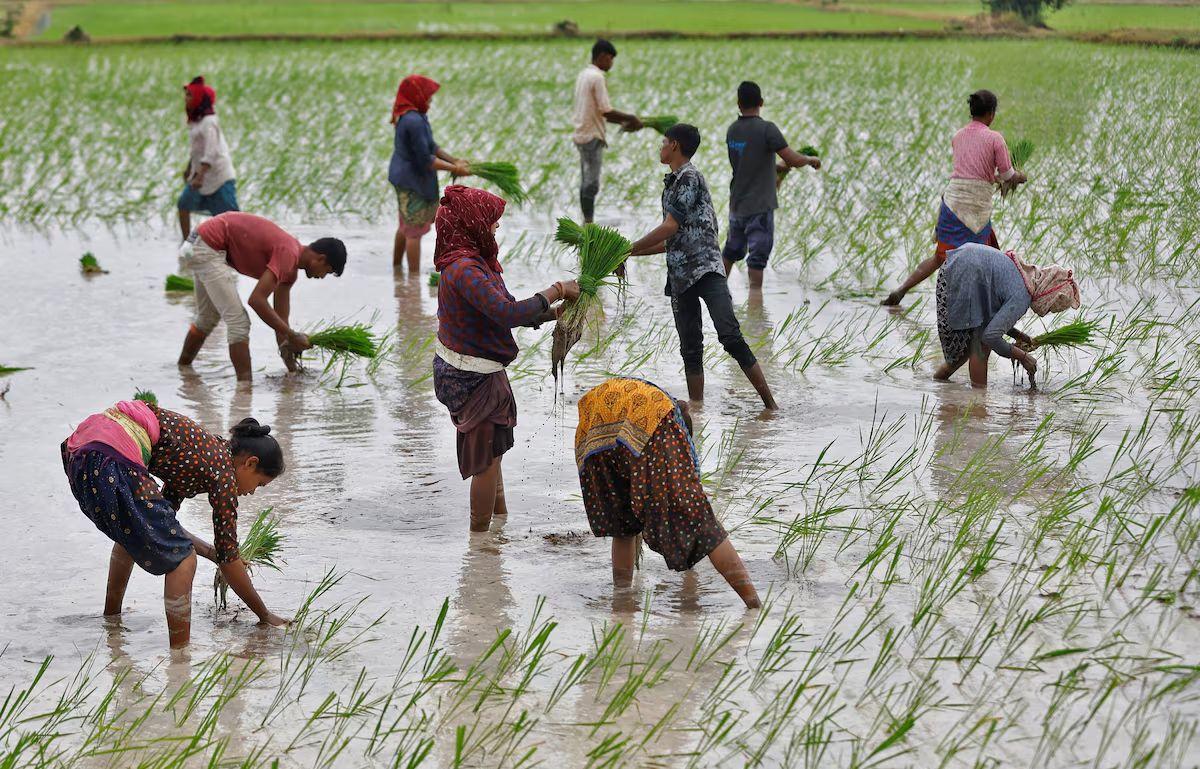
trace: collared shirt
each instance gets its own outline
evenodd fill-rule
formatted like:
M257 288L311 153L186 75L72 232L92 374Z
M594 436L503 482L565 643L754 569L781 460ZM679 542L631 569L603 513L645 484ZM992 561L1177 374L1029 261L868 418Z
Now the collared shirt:
M163 481L162 495L178 510L184 499L206 493L212 509L214 535L213 542L218 563L228 563L238 558L237 512L238 504L236 476L228 442L206 431L191 419L171 411L151 406L160 426L159 439L154 445L148 471Z
M603 115L613 109L609 99L604 71L590 63L577 77L574 93L573 121L575 129L573 141L577 144L585 144L596 139L606 142L606 121Z
M666 240L666 257L668 276L665 294L679 296L710 271L725 276L718 239L717 219L709 190L702 174L688 161L676 171L664 176L664 189L661 200L664 220L669 213L679 225L678 232Z
M200 195L211 195L227 182L235 178L235 172L228 147L220 128L215 114L209 114L197 121L188 124L190 153L189 182L200 171L202 163L210 166L198 191Z
M438 150L429 121L425 114L412 110L403 114L395 124L393 153L389 166L389 182L396 187L412 191L428 201L436 202L439 198L438 179L432 164Z
M951 178L980 180L991 183L997 180L1007 180L1015 174L1007 146L1003 135L977 120L973 120L955 134L952 140L953 160L953 169Z

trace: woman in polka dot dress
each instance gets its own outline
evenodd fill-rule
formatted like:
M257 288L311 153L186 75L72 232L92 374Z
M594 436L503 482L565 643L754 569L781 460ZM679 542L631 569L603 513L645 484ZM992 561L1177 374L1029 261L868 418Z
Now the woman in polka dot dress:
M254 587L239 554L237 532L238 496L251 494L283 473L282 451L266 426L249 417L233 428L230 442L223 440L182 415L139 401L123 401L102 413L87 417L61 446L64 469L80 509L114 544L111 553L104 616L118 616L134 563L150 573L164 576L164 600L170 647L186 646L190 637L191 590L198 554L216 563L232 589L263 622L278 627L287 622L269 611ZM183 500L206 492L213 512L214 538L212 545L185 530L175 516ZM162 479L161 489L152 476Z
M613 582L619 586L631 584L639 534L650 548L663 556L669 569L685 572L707 557L749 608L758 608L760 601L745 566L714 513L701 484L698 463L691 440L691 419L685 403L677 402L654 384L637 379L613 378L591 390L579 400L575 448L585 510L593 533L600 537L612 537Z

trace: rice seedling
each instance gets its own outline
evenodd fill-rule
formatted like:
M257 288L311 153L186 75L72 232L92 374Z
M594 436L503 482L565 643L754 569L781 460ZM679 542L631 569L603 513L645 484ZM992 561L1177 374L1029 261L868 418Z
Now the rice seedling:
M239 544L239 556L248 570L260 568L280 569L280 552L284 538L279 528L279 517L273 514L273 507L268 507L257 515L246 535ZM223 610L227 608L227 600L228 584L221 571L217 569L214 576L214 599L219 609Z
M669 129L680 122L679 118L674 115L663 115L661 116L656 116L638 117L644 126L651 128L660 134L664 134Z
M1032 141L1022 138L1009 145L1010 157L1013 165L1019 169L1024 169L1030 158L1032 157L1035 147Z
M307 335L310 343L315 347L328 352L332 356L353 356L371 359L377 355L378 351L377 337L372 329L364 324L354 324L350 325L332 325Z
M470 162L470 174L496 186L507 200L519 205L523 203L529 198L520 181L519 172L515 164L508 162Z
M105 274L109 272L101 267L96 257L90 252L86 252L79 258L80 270L85 275L90 275Z
M440 273L436 271L430 271L427 282L430 287L437 287L440 282Z
M568 217L561 217L557 219L555 240L560 243L577 249L581 246L583 238L583 226Z
M1056 348L1085 346L1091 343L1093 334L1099 326L1099 321L1091 321L1077 320L1041 334L1034 338L1034 348Z
M0 364L0 377L7 376L17 372L31 370L33 367L25 367L9 366Z
M165 280L165 291L170 292L194 292L194 282L191 278L174 274L169 274Z
M136 391L133 397L134 400L142 401L149 404L157 406L159 402L156 394L152 391L139 388Z
M814 146L810 145L805 145L798 151L803 155L811 157L820 157L820 153Z
M601 305L598 294L601 287L610 283L609 278L628 256L631 246L630 241L613 229L591 224L583 225L579 246L579 262L578 281L580 288L580 298L567 304L553 329L553 343L551 356L552 372L556 381L563 368L568 352L581 337L587 317Z

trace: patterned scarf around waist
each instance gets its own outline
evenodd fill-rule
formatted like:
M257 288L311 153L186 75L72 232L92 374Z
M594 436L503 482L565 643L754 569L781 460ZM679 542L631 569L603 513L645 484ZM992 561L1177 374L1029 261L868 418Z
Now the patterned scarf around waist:
M145 428L115 407L105 409L104 416L118 424L129 436L138 447L140 451L143 465L148 467L151 459L152 445L151 437Z

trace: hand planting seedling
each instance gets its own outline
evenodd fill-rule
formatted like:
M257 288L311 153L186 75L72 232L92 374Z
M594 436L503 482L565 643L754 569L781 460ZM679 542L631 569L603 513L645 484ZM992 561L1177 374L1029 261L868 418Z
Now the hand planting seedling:
M174 274L169 274L165 281L165 291L170 292L194 292L194 282L191 278Z
M491 183L497 187L506 199L518 205L523 203L528 199L528 195L520 183L518 169L513 163L503 162L473 162L469 164L470 174Z
M680 122L679 118L674 115L663 115L659 116L640 117L639 119L644 126L651 128L660 134L664 134L670 128Z
M102 268L94 255L90 252L87 252L81 256L79 260L81 272L85 275L107 274L108 271Z
M267 508L258 514L245 538L240 542L239 555L249 572L258 567L270 568L279 571L282 561L279 557L283 538L278 525L278 517L272 514L274 508ZM225 610L227 605L228 584L219 568L214 577L214 600L219 610Z
M578 300L567 303L553 330L552 357L552 373L556 381L565 364L566 355L580 338L588 315L601 304L597 293L602 286L610 283L609 278L625 261L631 249L631 242L613 229L592 224L586 224L578 228L578 245L580 261L579 276L580 296ZM568 219L560 219L557 240L568 243L575 238L576 225Z

